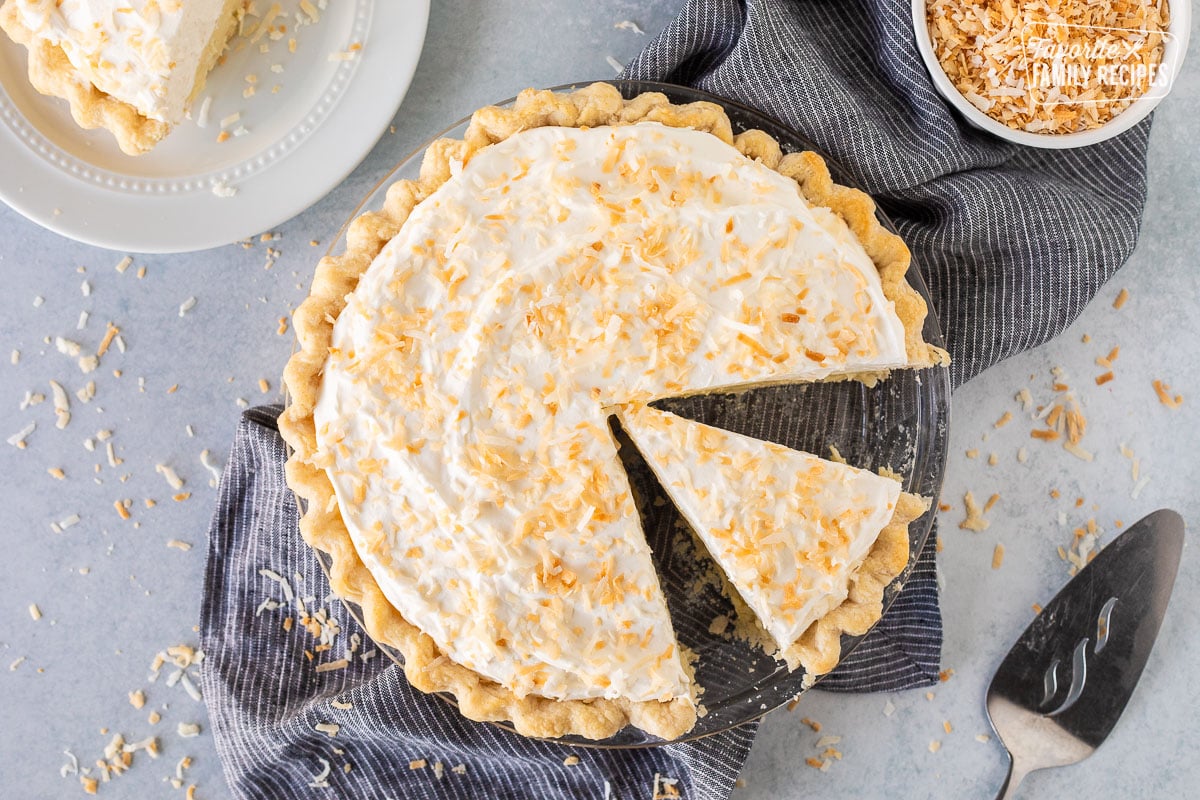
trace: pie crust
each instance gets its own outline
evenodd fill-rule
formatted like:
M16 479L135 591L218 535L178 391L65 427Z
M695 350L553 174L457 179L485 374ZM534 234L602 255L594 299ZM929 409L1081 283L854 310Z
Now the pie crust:
M777 141L759 130L734 135L724 110L711 103L672 105L662 93L645 93L626 101L612 85L597 83L569 94L532 90L523 91L511 108L487 107L475 112L463 140L439 139L427 147L418 180L399 180L388 188L383 210L363 213L348 225L346 252L320 261L308 297L293 315L299 347L287 364L284 379L291 398L279 421L280 431L293 451L286 465L287 481L304 504L299 528L307 544L331 556L331 587L338 596L360 606L368 635L401 651L407 680L420 691L453 693L464 716L479 721L509 720L524 736L557 737L572 734L594 739L608 738L629 723L663 739L674 739L693 728L697 711L690 698L645 702L606 699L556 700L530 695L522 697L449 659L432 641L390 604L355 549L326 472L316 465L317 439L313 415L336 320L364 272L417 205L451 177L452 162L465 163L475 153L522 130L543 126L590 127L653 121L667 126L705 131L797 182L808 202L829 208L845 221L878 269L885 296L892 301L905 330L905 348L910 367L946 363L945 352L922 341L921 330L927 311L924 301L904 279L911 256L900 238L884 229L875 217L873 201L862 192L834 184L823 160L811 151L784 155ZM883 590L908 563L908 525L929 507L922 498L902 494L892 519L879 536L853 580L848 599L814 625L783 655L791 666L802 665L814 675L829 671L839 661L841 633L862 634L881 616ZM872 383L878 374L853 376Z

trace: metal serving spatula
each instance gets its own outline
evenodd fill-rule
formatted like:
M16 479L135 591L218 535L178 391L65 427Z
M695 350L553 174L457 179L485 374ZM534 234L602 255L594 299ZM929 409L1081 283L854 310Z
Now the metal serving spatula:
M1144 668L1162 622L1176 576L1183 544L1184 522L1174 510L1159 510L1145 517L1111 542L1055 596L1024 632L999 667L988 689L986 703L991 724L1010 754L1009 772L997 800L1012 798L1021 780L1033 770L1076 763L1090 756L1111 731L1123 711Z

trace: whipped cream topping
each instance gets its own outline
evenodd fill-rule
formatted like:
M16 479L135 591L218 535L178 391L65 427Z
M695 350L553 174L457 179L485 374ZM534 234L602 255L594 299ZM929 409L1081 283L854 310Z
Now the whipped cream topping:
M892 516L901 491L899 482L862 470L686 419L645 405L621 410L620 421L688 523L781 649L786 649L812 624L846 599L851 578Z
M193 90L204 54L222 17L230 12L231 0L28 0L15 0L23 23L39 38L59 46L79 73L101 91L136 108L143 116L173 124L182 119Z
M597 697L662 700L691 694L665 603L606 419L609 407L658 397L766 381L818 379L840 373L888 369L905 364L902 323L883 294L876 269L842 221L826 209L808 207L794 183L705 133L644 123L626 127L583 129L549 127L525 131L480 151L414 211L368 269L337 320L317 407L318 462L329 474L345 521L361 557L392 604L454 660L515 691L562 699Z

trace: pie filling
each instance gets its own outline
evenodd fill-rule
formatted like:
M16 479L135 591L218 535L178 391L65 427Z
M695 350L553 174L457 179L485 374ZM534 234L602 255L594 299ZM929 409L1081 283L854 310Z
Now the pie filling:
M665 701L694 694L606 418L619 405L630 419L649 418L641 406L653 399L741 386L880 372L907 364L904 326L881 286L878 270L841 218L804 200L796 183L707 133L645 122L621 127L543 127L520 132L480 150L416 208L363 274L335 323L313 416L318 446L312 463L326 470L355 548L389 602L453 660L521 696ZM728 521L700 500L704 479L736 480L719 461L700 475L678 470L678 455L658 464L659 475L711 547L782 647L835 600L895 505L895 483L766 444L762 452L728 433L744 475L797 494L770 508L761 488L750 514L799 514L806 497L805 524L761 536L753 545L777 556L772 587L769 568L739 540L721 541L713 525ZM814 538L835 531L827 553ZM740 489L712 493L741 502Z

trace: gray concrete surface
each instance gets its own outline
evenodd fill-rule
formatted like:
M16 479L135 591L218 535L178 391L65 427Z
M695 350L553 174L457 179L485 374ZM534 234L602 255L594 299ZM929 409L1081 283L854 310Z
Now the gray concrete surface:
M305 294L317 256L353 207L380 175L430 134L478 107L524 88L612 74L605 57L627 60L647 39L612 25L629 18L652 34L671 18L678 3L435 2L422 63L394 126L351 177L312 208L277 229L278 262L267 271L264 243L169 257L134 256L134 267L120 275L113 267L125 254L98 250L46 233L5 207L0 211L0 436L38 422L25 450L0 444L4 569L0 584L0 796L23 798L69 797L81 791L74 778L59 778L65 748L90 764L118 730L131 740L156 733L164 756L154 762L139 754L133 770L100 789L112 798L182 797L166 781L183 755L194 759L187 776L201 799L228 797L203 709L180 688L146 680L154 653L174 643L195 643L207 525L215 495L198 455L206 448L223 463L242 400L274 402L292 339L275 328ZM1130 262L1070 329L1056 341L991 370L957 392L942 519L946 682L931 690L859 697L810 692L795 709L768 716L746 766L737 798L991 797L1004 772L1002 750L989 734L981 700L993 668L1032 615L1031 604L1048 600L1068 576L1056 548L1071 544L1073 529L1094 517L1106 542L1125 523L1161 506L1175 507L1193 524L1200 520L1200 495L1196 491L1200 389L1200 269L1200 197L1195 127L1200 123L1200 59L1193 58L1153 125L1149 198L1142 241ZM1170 613L1141 685L1111 739L1088 764L1031 776L1022 797L1182 797L1200 792L1195 709L1200 703L1200 652L1193 620L1200 601L1200 563L1188 545ZM1028 436L1032 424L1013 398L1022 387L1046 403L1055 365L1077 389L1089 424L1083 444L1096 455L1090 464ZM127 352L110 351L96 374L97 396L87 405L73 399L70 426L57 431L51 401L20 411L27 390L50 395L50 379L74 393L87 379L51 342L58 335L95 347L110 320L121 326ZM966 490L983 499L999 493L985 533L958 529ZM804 764L822 734L840 735L843 758L821 773ZM170 463L185 480L191 499L173 503L155 464ZM1119 344L1114 381L1097 387L1095 359ZM1158 403L1150 382L1161 377L1185 399L1174 411ZM102 441L92 453L82 442L109 429L119 465L111 468ZM1138 495L1121 443L1133 450L1148 481ZM184 740L174 733L179 722L199 722L204 733ZM132 498L131 520L119 519L112 502ZM145 689L147 706L135 711L126 693ZM60 534L50 527L72 513L81 521ZM995 544L1007 548L1002 568L991 568ZM1130 295L1121 311L1111 305L1121 287ZM197 305L181 319L178 306L194 295ZM1008 410L1016 418L999 430L992 425ZM75 330L81 309L91 313L86 328ZM801 722L802 716L821 722L820 735ZM190 542L190 552L167 546L170 540ZM151 707L163 715L157 726L147 722ZM35 622L27 609L35 602L44 616ZM46 469L65 470L62 482Z

